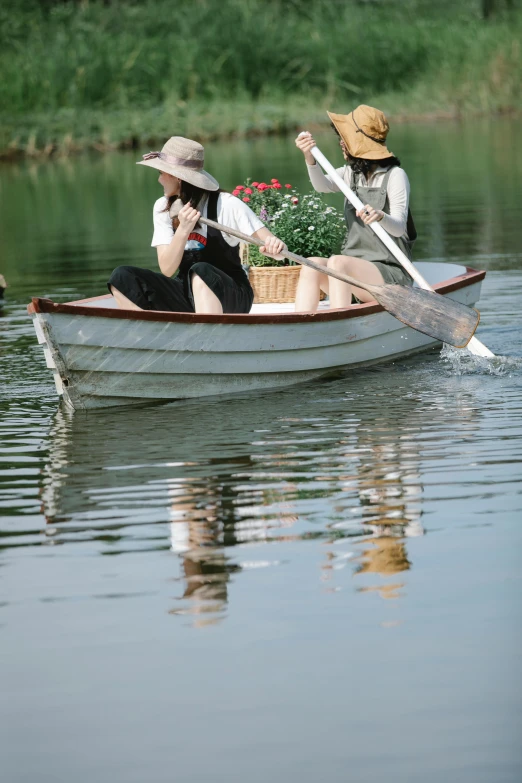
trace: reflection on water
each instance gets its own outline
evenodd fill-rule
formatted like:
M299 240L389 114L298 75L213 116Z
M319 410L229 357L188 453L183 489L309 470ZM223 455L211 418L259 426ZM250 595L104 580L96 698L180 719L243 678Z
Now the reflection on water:
M424 534L420 468L427 411L433 405L407 396L401 402L402 376L396 373L383 398L394 397L393 407L365 401L368 372L355 375L347 395L344 379L303 387L298 397L291 391L254 401L248 398L199 403L164 405L140 409L138 433L129 424L129 411L121 410L92 415L71 415L61 410L55 414L49 436L49 453L43 472L41 499L47 525L46 541L57 545L92 542L106 555L170 549L179 559L171 577L180 583L171 614L192 614L200 625L225 617L229 583L247 569L277 567L270 543L319 540L324 552L317 576L330 589L347 588L337 573L348 566L361 593L376 589L383 597L398 597L404 584L395 577L413 567L407 551L407 538ZM456 410L463 439L473 434L477 412L463 398ZM378 382L379 369L371 373Z

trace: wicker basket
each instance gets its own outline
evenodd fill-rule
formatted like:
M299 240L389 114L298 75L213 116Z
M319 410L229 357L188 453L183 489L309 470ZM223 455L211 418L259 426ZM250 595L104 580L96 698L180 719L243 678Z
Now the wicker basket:
M294 303L301 267L297 265L293 266L272 267L266 266L259 267L255 266L249 266L249 281L254 292L254 303ZM248 246L240 242L240 255L242 263L248 264ZM324 299L326 295L322 291L320 298Z
M257 267L251 266L249 270L249 280L254 292L254 303L290 303L295 301L297 287L300 271L300 266L266 267Z

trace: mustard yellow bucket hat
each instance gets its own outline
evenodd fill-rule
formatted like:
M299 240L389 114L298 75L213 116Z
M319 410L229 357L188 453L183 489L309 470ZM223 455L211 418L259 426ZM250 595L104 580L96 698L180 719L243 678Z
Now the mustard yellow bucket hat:
M349 114L344 115L326 112L345 143L348 151L352 157L376 160L393 157L393 153L387 149L385 142L389 131L389 124L383 112L367 105L360 105Z

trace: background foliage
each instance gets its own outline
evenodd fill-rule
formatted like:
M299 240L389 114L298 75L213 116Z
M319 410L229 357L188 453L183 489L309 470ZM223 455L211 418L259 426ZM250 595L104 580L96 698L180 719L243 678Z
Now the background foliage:
M0 7L0 148L32 150L90 144L131 146L154 136L163 137L168 125L204 138L222 134L285 129L291 122L290 116L314 120L318 109L327 106L340 110L354 103L377 102L390 112L411 114L505 111L520 107L522 16L516 0L317 0L127 0L67 2L52 0L5 0Z

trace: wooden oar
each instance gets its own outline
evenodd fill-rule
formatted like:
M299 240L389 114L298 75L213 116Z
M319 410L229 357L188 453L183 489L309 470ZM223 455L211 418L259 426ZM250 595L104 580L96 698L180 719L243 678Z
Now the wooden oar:
M384 229L377 221L369 226L403 267L419 285L422 290L433 291L433 289L422 276L416 268ZM312 155L339 189L358 211L365 206L354 192L347 185L316 145L311 150ZM493 353L474 336L469 341L458 347L466 347L475 355L486 357L494 357Z
M319 264L289 251L280 254L287 258L326 274L348 284L362 289L370 293L381 306L399 320L414 329L428 335L434 339L458 347L465 347L472 337L479 323L480 315L478 311L432 292L401 285L376 285L365 283ZM200 222L254 245L261 246L266 244L261 240L225 226L207 218L200 217Z

